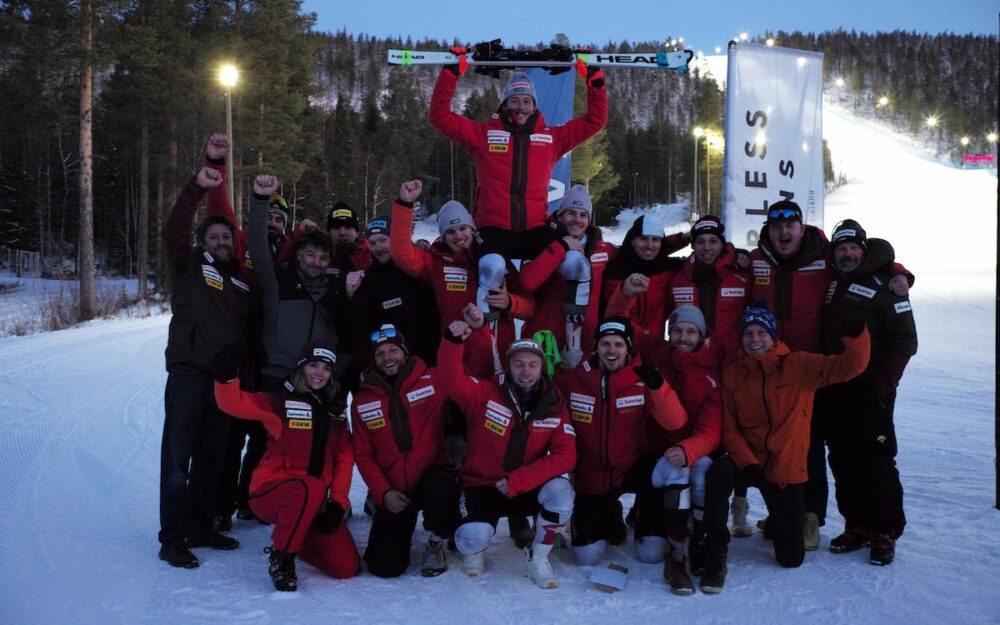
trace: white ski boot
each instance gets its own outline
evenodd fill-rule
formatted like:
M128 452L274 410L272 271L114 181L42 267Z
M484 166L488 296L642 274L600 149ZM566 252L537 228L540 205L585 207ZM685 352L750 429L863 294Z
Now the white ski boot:
M551 565L549 561L549 556L552 546L538 543L534 543L531 547L525 550L527 561L527 571L534 584L540 588L545 589L553 589L558 587L558 581L555 576Z
M463 563L462 570L470 577L477 577L482 575L485 570L485 551L473 554L465 554L463 558Z

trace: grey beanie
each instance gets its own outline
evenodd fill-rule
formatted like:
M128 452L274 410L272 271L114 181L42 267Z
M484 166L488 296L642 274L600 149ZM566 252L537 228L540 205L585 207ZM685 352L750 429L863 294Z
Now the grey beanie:
M677 307L670 316L669 321L670 327L677 323L689 323L695 325L703 338L707 335L707 331L704 316L700 309L694 305L686 304Z
M593 207L588 188L584 185L580 184L575 184L563 195L556 213L558 214L565 210L570 209L584 210L591 216L593 212Z
M527 74L523 72L514 72L504 90L501 101L505 102L510 96L519 94L528 95L537 103L537 97L533 83Z
M454 200L448 200L441 208L438 214L438 222L439 234L442 235L449 229L461 225L467 225L476 230L476 227L472 217L463 204Z

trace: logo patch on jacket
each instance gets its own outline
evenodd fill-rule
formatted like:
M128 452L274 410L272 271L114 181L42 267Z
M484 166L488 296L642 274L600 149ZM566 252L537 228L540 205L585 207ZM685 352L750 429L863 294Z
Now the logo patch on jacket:
M509 146L505 144L501 145L502 144L489 144L488 149L490 153L507 153L509 150Z
M620 397L616 400L616 408L620 409L637 406L641 406L645 404L645 399L644 395L634 395L630 396Z
M905 301L894 304L895 313L900 314L906 312L912 311L911 305L909 301Z
M530 135L530 141L533 143L538 143L553 144L553 138L551 134L536 133Z
M468 273L467 269L459 267L443 267L444 279L446 285L446 290L450 292L467 292Z
M721 288L721 297L745 297L745 288Z
M753 272L755 276L770 276L770 267L754 267Z
M288 425L290 429L307 430L312 430L312 420L289 419Z
M495 129L487 130L487 140L488 144L509 144L511 132Z
M549 429L553 429L558 428L561 423L561 419L558 417L550 417L540 420L532 421L532 428Z
M236 277L231 277L230 280L235 286L245 292L250 292L250 289L249 285L235 278Z
M402 306L402 299L398 297L393 299L384 301L382 302L382 306L385 311L392 308Z
M593 420L593 416L591 413L582 411L575 410L571 410L570 414L571 420L586 424L590 424Z
M758 285L765 285L765 286L770 284L770 277L758 276L755 279L755 284Z
M591 255L590 259L591 263L603 263L608 261L608 252L602 252L600 253L595 253Z
M811 262L811 263L799 268L798 271L807 271L822 270L826 268L826 261L822 259Z
M285 400L285 414L288 421L288 425L290 429L312 429L312 407L309 403L293 400Z
M359 417L369 430L375 430L385 426L384 414L381 409L380 402L372 402L359 408ZM362 408L370 408L363 411Z
M431 385L414 390L406 395L407 400L412 403L435 394L435 388Z
M563 425L563 427L564 433L571 436L576 436L576 433L574 427L570 424L567 423Z
M856 284L851 284L848 288L848 292L870 299L874 298L876 294L876 290L854 283Z
M203 263L202 268L204 279L206 284L211 287L221 291L224 287L223 279L220 273L211 265L204 265Z
M374 401L357 406L358 412L364 412L382 408L381 407L381 401Z

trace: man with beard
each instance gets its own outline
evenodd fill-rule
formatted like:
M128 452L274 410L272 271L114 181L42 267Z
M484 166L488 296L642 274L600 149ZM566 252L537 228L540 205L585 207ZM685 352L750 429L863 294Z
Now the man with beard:
M874 565L889 565L894 558L895 543L904 530L903 491L895 461L897 443L893 421L896 388L909 360L917 351L917 336L910 301L887 290L893 262L892 248L886 245L875 245L858 222L848 219L838 224L832 236L834 279L830 284L824 309L822 332L824 354L843 353L844 346L837 330L844 322L864 322L871 334L871 359L864 373L850 381L821 389L816 395L816 419L822 419L829 448L829 461L835 480L835 492L839 510L845 519L845 532L830 541L830 552L848 553L870 545L869 560Z
M454 531L458 498L455 472L448 464L444 433L445 397L437 369L429 368L419 356L411 355L403 336L394 325L387 324L370 334L373 365L362 373L360 386L352 405L352 440L358 469L370 489L376 508L364 559L371 573L380 577L398 577L409 564L410 545L418 511L423 511L424 527L431 532L421 563L421 574L427 578L446 572L445 543Z
M635 545L638 558L644 562L657 561L661 558L665 534L660 504L664 494L652 481L652 471L657 459L654 454L642 453L650 420L667 430L675 430L685 425L687 415L676 394L654 366L642 364L633 351L631 321L624 317L609 317L599 325L595 342L595 355L572 370L560 373L556 381L570 407L570 418L577 435L577 461L574 471L574 484L577 492L572 523L573 549L578 564L594 566L602 560L608 544L617 545L625 542L626 534L619 497L626 492L636 492L636 505L646 512L637 516L635 524Z
M171 305L173 310L166 352L168 375L165 392L165 416L161 452L159 558L174 567L193 568L200 564L189 547L207 547L224 550L238 548L239 542L212 530L212 523L229 419L216 405L213 394L215 354L226 344L245 346L244 333L250 296L249 277L234 254L234 225L219 215L209 216L195 228L196 248L190 246L192 226L199 203L208 189L221 185L222 175L206 166L181 191L164 227L164 243L171 274Z

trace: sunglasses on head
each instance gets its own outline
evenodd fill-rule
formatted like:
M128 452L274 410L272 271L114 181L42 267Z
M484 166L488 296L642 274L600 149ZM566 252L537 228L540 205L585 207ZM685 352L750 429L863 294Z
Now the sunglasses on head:
M785 219L800 219L801 217L798 211L788 208L780 208L776 209L773 209L768 212L768 220Z
M373 332L370 336L371 342L375 342L383 338L395 338L398 334L396 328L388 328L384 329L380 329Z

